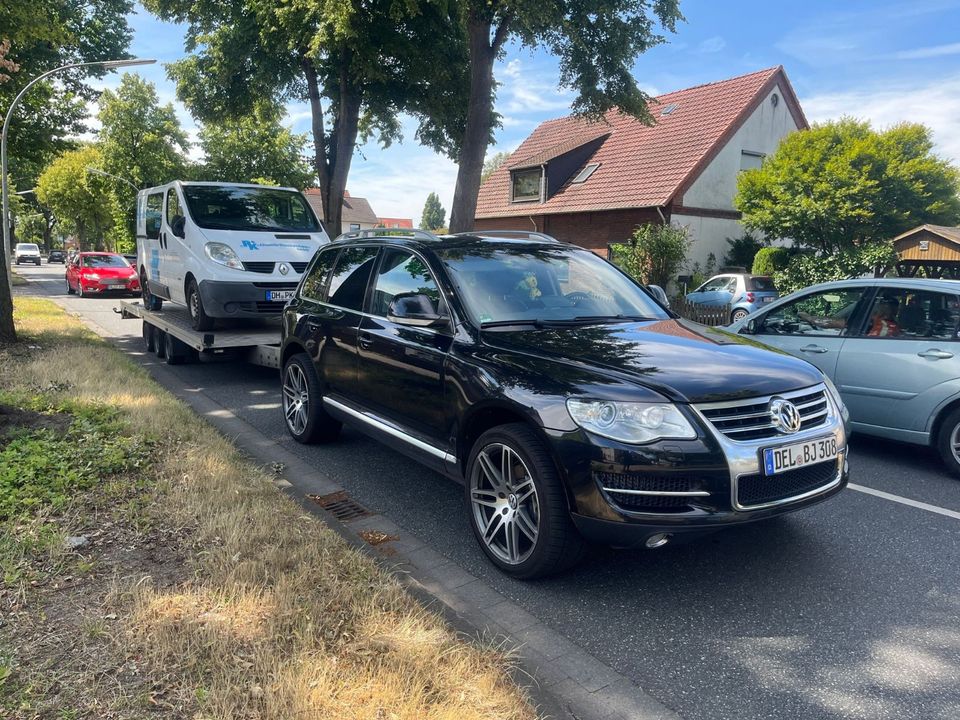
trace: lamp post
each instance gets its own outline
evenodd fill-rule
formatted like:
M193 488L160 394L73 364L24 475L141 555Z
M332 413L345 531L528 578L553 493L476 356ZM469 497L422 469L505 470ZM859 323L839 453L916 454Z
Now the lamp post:
M7 285L12 296L12 278L9 267L8 255L10 244L10 229L7 150L7 138L9 125L16 107L27 91L36 83L56 73L66 70L81 67L102 67L108 69L152 64L157 61L153 59L131 59L127 60L112 60L67 64L48 71L27 83L14 99L7 112L4 121L0 138L0 177L2 200L3 246L0 250L0 259L2 263Z
M120 176L112 174L94 167L88 166L84 169L90 173L114 179L123 182L132 188L135 193L139 193L139 188L130 181Z

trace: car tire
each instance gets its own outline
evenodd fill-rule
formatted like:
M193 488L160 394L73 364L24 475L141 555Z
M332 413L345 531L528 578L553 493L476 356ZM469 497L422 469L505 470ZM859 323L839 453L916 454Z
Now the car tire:
M83 291L82 281L78 279L77 288L77 296L81 298L85 297L84 290Z
M142 270L140 274L141 293L144 309L151 311L159 311L162 309L163 299L155 295L149 290L149 286L145 270Z
M731 323L737 322L741 320L750 314L747 310L740 308L735 310L731 314Z
M517 423L496 427L484 433L475 443L468 462L465 495L471 527L484 553L502 572L521 579L531 579L560 573L576 565L583 557L588 545L573 525L564 488L555 464L544 443L528 425ZM502 470L505 464L512 469L511 478L502 483Z
M943 462L949 471L955 476L960 477L960 407L949 413L940 425L937 440L937 447Z
M192 327L198 331L205 331L213 329L215 320L207 315L203 306L202 298L196 280L191 277L187 284L186 293L186 301Z
M310 357L304 353L299 353L286 360L282 376L282 409L287 430L293 439L303 444L332 442L339 437L342 427L342 423L330 416L323 408L323 398L320 381Z
M156 328L150 324L142 320L142 335L144 342L145 349L147 353L154 353L156 350Z
M75 293L75 291L68 280L66 280L66 290L68 295L71 295Z
M167 364L172 365L179 365L186 362L189 352L189 348L181 341L166 331L164 334L164 356Z
M157 357L164 360L166 356L166 332L157 328L155 331L155 352Z

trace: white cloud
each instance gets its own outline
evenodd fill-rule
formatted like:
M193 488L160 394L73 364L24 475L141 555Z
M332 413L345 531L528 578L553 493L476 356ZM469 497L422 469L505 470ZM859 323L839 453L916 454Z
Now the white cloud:
M847 92L824 93L801 98L801 103L808 118L812 121L823 121L838 118L845 115L869 120L878 128L886 127L904 121L923 123L932 129L937 153L955 163L960 164L960 123L956 122L960 114L960 74L952 77L930 80L925 84L887 84L881 89L860 89Z
M521 71L521 62L519 58L514 58L508 62L501 72L501 75L512 79L516 79L520 77Z
M705 54L709 54L719 52L726 47L726 42L721 36L714 36L701 42L698 46L698 52Z
M895 53L894 57L898 59L925 59L960 54L960 43L953 43L951 44L925 47Z

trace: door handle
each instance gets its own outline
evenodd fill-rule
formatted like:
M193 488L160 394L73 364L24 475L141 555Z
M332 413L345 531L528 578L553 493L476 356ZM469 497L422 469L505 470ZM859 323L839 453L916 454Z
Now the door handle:
M358 338L358 345L364 349L368 349L373 346L374 342L374 338L369 334L365 333L361 333Z
M829 350L818 345L808 345L801 348L800 349L801 352L814 353L818 354L827 353Z
M918 356L933 360L942 359L948 359L953 357L953 353L939 350L934 348L918 353Z

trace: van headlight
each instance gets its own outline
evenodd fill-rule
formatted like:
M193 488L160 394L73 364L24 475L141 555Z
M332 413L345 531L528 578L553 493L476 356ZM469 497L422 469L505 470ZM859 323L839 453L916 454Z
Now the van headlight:
M826 387L841 415L842 418L846 423L849 419L849 412L844 403L837 388L831 379L824 374L823 377Z
M693 439L697 437L696 430L676 407L668 403L645 403L568 399L566 403L568 411L577 425L590 432L615 440L631 444L645 443L660 439Z
M210 242L205 245L205 251L208 257L213 261L219 264L235 269L243 270L242 263L232 248L226 244L215 242Z

